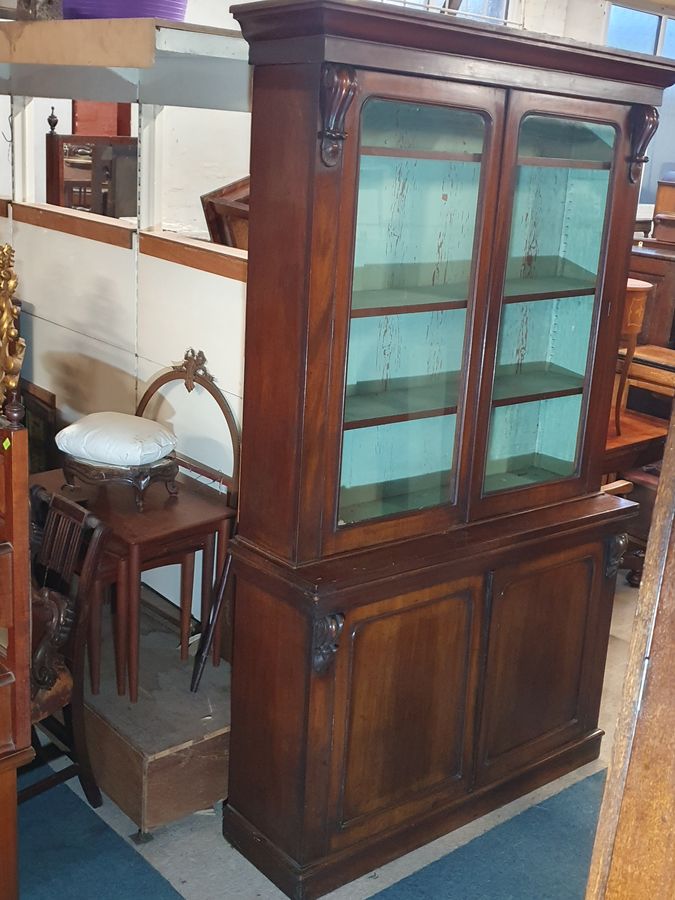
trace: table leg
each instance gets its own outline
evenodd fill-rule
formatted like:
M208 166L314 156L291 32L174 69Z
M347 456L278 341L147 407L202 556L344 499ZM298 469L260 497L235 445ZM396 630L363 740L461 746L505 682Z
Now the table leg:
M129 697L132 704L138 701L138 691L140 636L139 610L140 602L140 579L141 575L140 556L140 548L136 545L129 545L127 581L128 587L127 603L128 611L128 661Z
M90 598L87 648L89 661L91 691L93 695L99 694L100 688L101 646L102 639L101 626L101 609L103 601L103 586L98 579L93 582Z
M627 348L621 371L619 383L616 396L615 415L615 427L617 436L621 436L621 428L620 419L623 406L623 398L626 386L629 370L635 353L637 341L637 332L624 338Z
M191 617L195 559L194 551L184 555L181 561L180 615L180 657L183 662L188 659L190 618Z
M128 566L126 558L121 558L118 563L115 601L114 627L115 647L116 680L118 695L124 696L126 692L128 637Z
M213 533L207 536L205 540L202 557L201 603L201 612L200 612L202 628L206 628L208 624L211 608L213 603L214 583L214 564L216 540L216 535Z
M225 644L225 651L224 658L230 663L232 659L232 594L231 585L228 585L219 616L219 621L215 623L212 657L213 665L217 667L220 663L223 641ZM217 530L218 538L216 572L216 582L218 584L224 570L229 541L232 535L233 519L226 519Z

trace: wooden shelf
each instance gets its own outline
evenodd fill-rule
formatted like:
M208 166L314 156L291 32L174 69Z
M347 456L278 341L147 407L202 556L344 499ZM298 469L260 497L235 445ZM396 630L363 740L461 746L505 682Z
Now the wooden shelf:
M358 318L387 315L396 315L420 312L466 308L468 285L465 281L441 285L383 289L377 290L354 290L352 296L352 318Z
M0 24L0 92L21 96L42 96L54 98L73 98L114 102L142 102L148 104L250 111L250 73L248 63L248 47L238 32L200 27L146 18L135 19L118 19L12 22Z
M590 275L586 278L566 276L551 276L527 278L507 278L505 282L504 295L504 303L552 299L559 299L578 296L594 295L595 291L595 277Z
M361 156L375 156L399 158L414 160L422 159L426 160L453 161L473 163L481 163L482 154L426 150L422 149L369 146L361 146L360 150Z
M450 486L452 478L452 471L430 473L390 482L385 482L355 487L342 490L338 525L342 526L391 515L397 515L431 507L450 502ZM351 502L344 502L348 495Z
M503 461L492 461L487 464L493 470L484 477L483 495L502 491L528 487L545 482L554 481L569 477L574 474L574 461L562 460L540 454L535 453Z
M605 162L576 159L548 157L519 157L516 164L520 166L539 167L546 167L576 169L597 170L611 170L611 162Z
M461 376L460 372L447 372L434 375L392 379L388 382L374 381L360 383L348 389L345 404L345 430L389 424L416 419L436 417L456 413Z
M525 364L519 371L516 366L498 367L495 376L492 397L492 405L496 407L574 395L582 393L584 384L585 376L546 362L536 363Z

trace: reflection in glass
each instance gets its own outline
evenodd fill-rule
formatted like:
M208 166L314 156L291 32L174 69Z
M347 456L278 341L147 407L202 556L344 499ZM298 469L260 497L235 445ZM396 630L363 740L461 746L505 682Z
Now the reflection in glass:
M503 294L492 395L489 437L483 490L485 494L566 478L577 472L577 448L589 362L597 282L615 137L614 127L603 124L533 115L525 118L521 126L507 270Z
M363 107L356 230L338 521L345 524L450 502L454 491L455 419L460 401L467 303L471 290L473 252L485 124L479 114L437 106L371 99Z

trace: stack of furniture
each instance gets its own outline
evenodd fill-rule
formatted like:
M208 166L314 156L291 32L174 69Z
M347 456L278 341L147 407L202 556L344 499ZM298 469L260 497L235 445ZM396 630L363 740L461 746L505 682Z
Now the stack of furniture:
M407 9L337 0L280 0L234 7L254 65L244 419L239 529L232 548L236 584L229 797L224 810L224 835L292 898L313 898L597 756L601 739L598 715L616 571L634 504L599 491L620 326L620 306L610 301L624 292L639 180L663 88L675 82L673 65Z

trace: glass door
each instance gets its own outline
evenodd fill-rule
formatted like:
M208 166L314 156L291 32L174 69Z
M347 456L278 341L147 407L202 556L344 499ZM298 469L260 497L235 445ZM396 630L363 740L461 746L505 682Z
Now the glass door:
M337 523L339 527L454 503L468 323L473 293L482 163L489 127L487 115L479 112L436 105L371 97L362 106L351 302L347 351Z
M520 123L505 275L502 285L497 330L492 332L496 345L481 495L485 497L579 476L583 432L593 364L593 349L604 255L603 250L617 132L615 124L535 113L525 115Z

